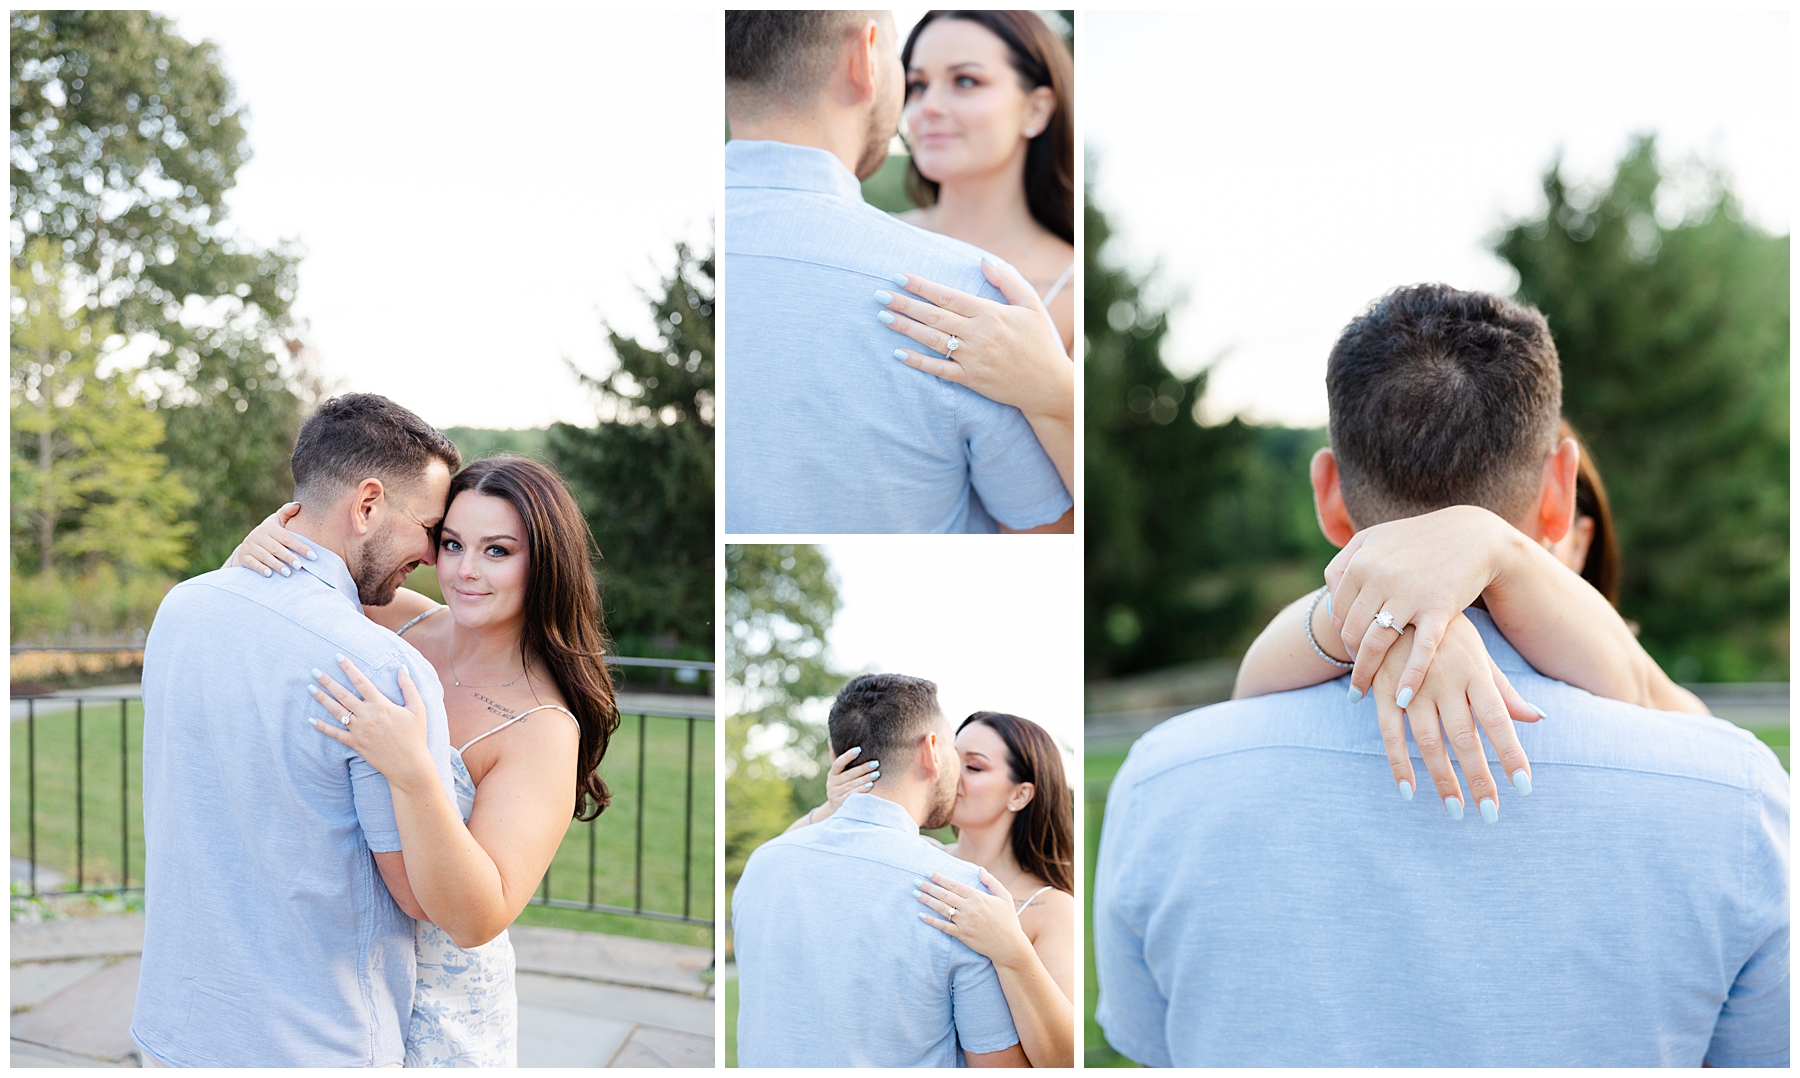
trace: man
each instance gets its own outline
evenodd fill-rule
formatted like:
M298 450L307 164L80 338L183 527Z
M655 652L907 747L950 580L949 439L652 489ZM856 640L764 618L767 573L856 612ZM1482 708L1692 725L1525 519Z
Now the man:
M1786 1065L1788 1061L1787 778L1771 752L1747 733L1710 717L1658 712L1592 696L1533 671L1478 609L1468 610L1494 660L1521 694L1549 715L1516 731L1531 762L1531 791L1490 824L1396 796L1371 700L1350 702L1343 681L1210 707L1166 722L1135 744L1111 788L1095 878L1094 934L1099 986L1097 1017L1113 1047L1146 1065L1465 1066ZM1459 503L1485 506L1537 541L1558 539L1573 514L1576 455L1557 438L1561 373L1543 317L1497 297L1426 285L1391 293L1348 327L1329 358L1330 446L1314 461L1315 494L1322 527L1341 546L1357 529Z
M1006 301L981 273L979 249L902 223L863 202L859 182L881 167L904 101L904 80L890 13L859 11L736 11L727 13L727 105L732 137L726 148L725 276L731 295L725 350L726 530L733 533L957 532L1072 528L1072 501L1021 412L895 360L897 335L877 321L876 290L894 288L894 274L911 274L998 302Z
M738 1059L742 1066L955 1067L1028 1066L993 964L954 938L924 923L912 895L917 883L936 871L979 888L978 871L921 836L918 829L942 827L951 819L961 770L952 728L938 705L934 683L902 675L878 674L854 678L839 694L828 717L831 745L863 747L863 757L884 764L872 792L851 796L827 821L778 836L752 853L733 896L733 930L739 978Z
M413 919L425 916L409 892L388 782L362 759L308 724L327 715L307 694L312 679L346 655L392 699L399 700L398 673L404 664L427 704L429 748L449 789L449 744L440 684L431 665L403 640L365 618L360 604L385 605L412 569L435 561L434 530L442 520L450 478L461 462L455 446L411 412L379 395L357 394L329 400L303 425L291 460L297 498L304 508L288 525L317 553L288 579L227 567L174 587L159 608L145 652L143 757L146 855L146 934L132 1033L150 1066L400 1066L414 983Z

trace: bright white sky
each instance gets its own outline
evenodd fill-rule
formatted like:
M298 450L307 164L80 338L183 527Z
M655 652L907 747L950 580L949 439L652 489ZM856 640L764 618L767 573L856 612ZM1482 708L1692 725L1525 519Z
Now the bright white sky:
M1074 537L1018 537L1002 541L932 541L933 537L869 535L822 545L837 577L843 604L829 635L829 653L838 669L853 672L897 672L936 681L942 706L954 725L977 710L1001 711L1026 717L1045 727L1066 750L1080 743L1082 690L1080 548Z
M1753 220L1780 234L1789 230L1794 138L1787 13L1497 10L1475 12L1087 12L1082 27L1080 108L1097 200L1120 236L1109 254L1140 270L1160 264L1160 284L1189 297L1173 319L1165 360L1180 373L1192 372L1224 355L1209 386L1205 414L1317 427L1327 420L1323 378L1326 354L1345 323L1390 287L1424 280L1508 293L1517 281L1483 242L1509 219L1542 211L1540 175L1561 148L1568 176L1606 178L1635 131L1656 131L1665 162L1697 152L1729 169Z
M653 336L640 288L653 289L670 267L675 240L709 248L722 184L722 17L718 11L381 9L164 8L185 37L213 39L248 111L248 135L255 154L228 200L237 229L261 244L294 237L306 246L294 313L311 323L305 337L340 390L387 393L438 426L529 427L560 420L591 425L595 408L563 363L566 356L590 372L612 365L600 319L631 335Z

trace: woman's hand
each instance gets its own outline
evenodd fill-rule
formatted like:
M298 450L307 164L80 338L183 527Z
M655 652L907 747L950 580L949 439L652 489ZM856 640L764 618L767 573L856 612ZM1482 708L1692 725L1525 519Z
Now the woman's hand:
M1404 709L1422 684L1450 625L1500 574L1524 535L1492 512L1475 506L1454 506L1428 514L1383 523L1357 532L1325 569L1329 593L1328 614L1356 665L1351 674L1352 685L1365 693L1407 626L1414 630L1409 659L1395 684L1398 706ZM1383 613L1391 615L1392 628L1384 628L1374 620Z
M1404 649L1391 648L1374 677L1378 723L1392 773L1404 799L1410 800L1416 783L1406 744L1405 725L1410 723L1416 745L1448 813L1458 820L1463 814L1462 791L1445 748L1453 747L1483 819L1492 824L1498 817L1498 787L1488 767L1479 731L1484 731L1495 750L1502 769L1520 795L1532 792L1529 763L1511 724L1514 718L1534 722L1542 713L1524 701L1492 661L1474 625L1460 612L1448 625L1434 661L1405 711L1395 702L1395 689L1406 666Z
M978 868L981 882L992 893L987 893L941 874L933 873L929 881L916 881L913 896L941 917L919 914L924 922L958 939L997 965L1003 965L1033 954L1032 945L1020 926L1012 895L984 868Z
M1033 288L1009 268L982 261L985 275L1007 297L1007 305L972 296L913 275L897 275L895 282L921 299L879 290L875 298L886 308L877 315L891 328L950 358L940 359L913 350L896 349L896 358L940 378L961 384L992 400L1019 408L1026 416L1072 421L1074 409L1074 367ZM948 346L952 335L960 342L953 352Z
M393 783L422 780L437 783L436 771L427 747L427 708L405 666L401 666L398 678L405 706L393 703L345 656L340 655L337 662L356 691L346 688L316 668L309 672L322 687L308 686L315 700L343 725L341 729L315 719L307 720L320 732L348 746Z
M300 502L290 502L281 507L260 523L228 557L224 567L240 565L259 572L267 578L276 572L288 577L292 570L300 567L300 557L316 561L316 554L307 543L284 526L300 511Z
M860 747L854 747L839 755L833 762L827 774L827 801L813 822L818 822L830 816L853 793L866 792L872 788L875 780L879 778L879 761L871 760L852 767L848 763L863 751Z

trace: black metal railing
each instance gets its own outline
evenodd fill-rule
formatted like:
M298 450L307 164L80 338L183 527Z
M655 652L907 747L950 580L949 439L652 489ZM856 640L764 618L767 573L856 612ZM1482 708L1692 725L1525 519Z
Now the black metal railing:
M632 916L713 927L712 906L712 699L696 696L692 707L681 701L625 707L601 771L615 797L612 805L594 821L572 822L531 903L563 909ZM73 692L13 698L12 839L15 897L142 894L142 804L135 777L141 770L142 703L138 692ZM111 795L101 815L89 811L97 788L117 780L117 834L95 835L94 821L106 821L102 831L113 831ZM710 676L714 664L676 660L626 660L608 662L702 671ZM613 869L628 856L632 867L628 880ZM116 707L117 746L110 731Z

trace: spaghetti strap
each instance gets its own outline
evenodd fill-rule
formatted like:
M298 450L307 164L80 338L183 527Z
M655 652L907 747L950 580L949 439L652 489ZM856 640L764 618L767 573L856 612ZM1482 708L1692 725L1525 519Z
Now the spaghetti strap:
M529 709L519 714L471 740L461 747L455 750L459 756L474 744L491 735L498 732L532 714L544 710L554 710L559 711L571 718L577 724L578 733L580 729L579 722L567 709L555 704L544 704Z
M1073 263L1064 271L1041 297L1041 302L1047 307L1055 297L1072 278L1075 271L1075 264Z
M1053 890L1055 885L1046 885L1035 892L1024 901L1019 907L1021 911L1028 906L1037 897L1047 891Z
M396 635L402 635L412 627L425 618L447 607L441 605L437 605L411 619L396 631Z

